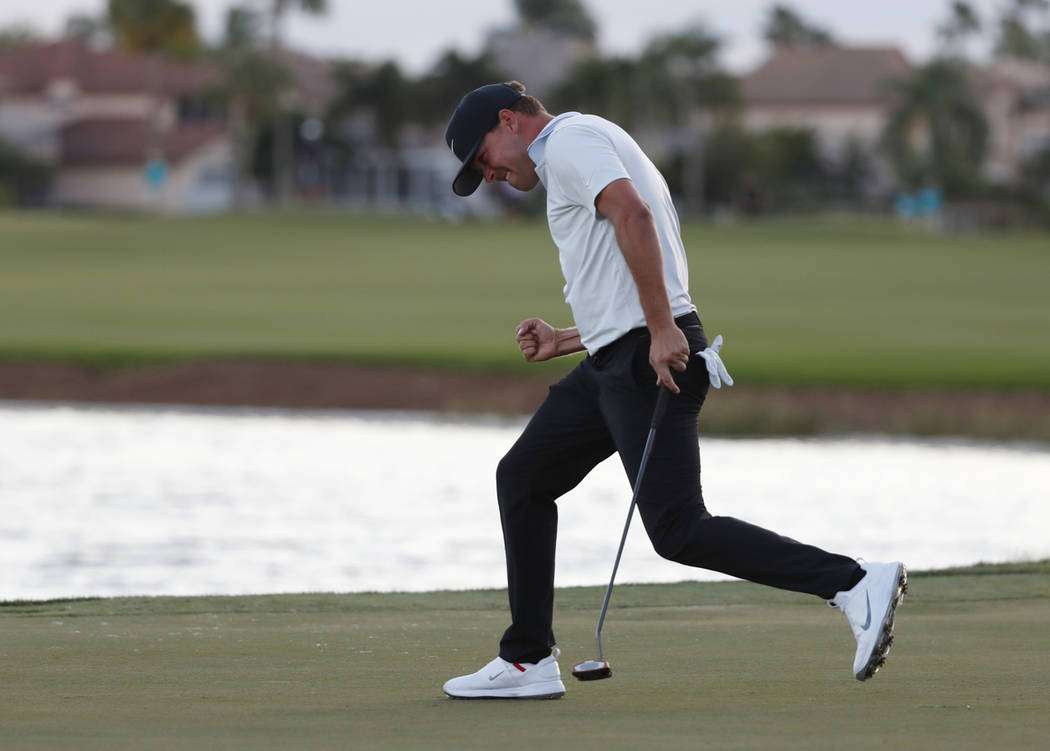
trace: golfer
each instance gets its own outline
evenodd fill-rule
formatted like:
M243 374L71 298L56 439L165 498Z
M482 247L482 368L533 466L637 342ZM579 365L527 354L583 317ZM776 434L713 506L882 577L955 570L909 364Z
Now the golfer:
M558 498L576 486L598 463L617 452L633 486L659 388L673 392L654 442L638 498L640 517L656 552L667 559L779 588L812 594L843 610L858 642L852 672L861 681L871 676L883 662L890 643L894 613L907 581L902 563L865 563L792 540L732 517L711 515L701 492L697 418L709 387L728 377L716 351L711 350L688 290L688 269L677 216L665 180L636 143L622 128L600 117L571 112L553 116L517 82L485 85L465 95L449 121L445 142L463 164L452 185L456 195L470 196L485 179L528 191L542 183L547 193L547 217L565 280L564 293L576 326L561 329L535 317L520 322L515 335L524 358L531 363L585 351L587 356L551 390L497 469L497 492L505 546L511 622L500 640L498 656L477 672L446 681L444 693L457 698L552 698L564 695L552 625Z

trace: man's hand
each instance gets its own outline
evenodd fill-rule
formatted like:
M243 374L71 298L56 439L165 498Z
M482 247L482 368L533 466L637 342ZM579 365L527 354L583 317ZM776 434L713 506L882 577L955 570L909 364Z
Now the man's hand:
M657 384L665 387L675 394L680 393L680 389L676 384L670 371L686 371L691 354L688 342L683 332L675 324L659 331L651 331L650 364L658 375Z
M530 362L539 362L548 360L558 355L558 331L543 320L536 318L530 318L518 325L516 332L516 340L521 351L526 360Z

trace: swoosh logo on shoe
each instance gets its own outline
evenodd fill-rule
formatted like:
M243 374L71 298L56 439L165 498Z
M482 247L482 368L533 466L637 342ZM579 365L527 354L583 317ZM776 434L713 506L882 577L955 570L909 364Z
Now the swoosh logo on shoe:
M867 612L866 619L861 629L865 631L869 629L871 622L871 618L870 597L868 592L866 592L866 602Z
M495 680L497 678L505 672L501 670L501 671L494 675L488 676L488 680L491 681ZM869 621L870 619L870 614L869 616Z

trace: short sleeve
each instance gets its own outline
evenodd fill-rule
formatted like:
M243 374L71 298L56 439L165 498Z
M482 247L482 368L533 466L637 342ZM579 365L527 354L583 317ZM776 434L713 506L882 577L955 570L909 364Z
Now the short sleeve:
M566 198L597 213L595 200L604 188L614 181L630 177L610 138L599 131L584 125L570 125L557 130L549 139L546 152L547 170Z

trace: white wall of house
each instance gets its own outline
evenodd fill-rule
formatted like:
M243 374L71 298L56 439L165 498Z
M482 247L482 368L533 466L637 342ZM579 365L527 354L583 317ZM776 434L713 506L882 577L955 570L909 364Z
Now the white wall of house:
M121 209L146 209L159 204L159 197L148 190L141 167L137 165L108 166L89 166L67 167L60 171L55 185L54 198L59 205Z
M745 129L756 132L778 127L786 127L812 130L817 138L817 145L822 157L834 164L841 164L852 141L867 154L871 171L866 182L865 190L868 195L879 195L891 190L896 181L894 171L887 157L880 150L880 140L888 112L882 105L778 104L751 104L744 110L743 121Z
M845 145L853 138L865 145L874 145L880 137L886 112L879 106L856 107L821 105L765 105L755 104L747 107L744 114L744 127L752 131L760 131L775 127L785 127L811 129L815 132L822 152L831 157L837 156Z
M61 96L0 96L0 137L36 158L53 161L59 158L60 130L67 123L86 118L127 118L148 119L153 111L152 98L141 94L95 94L80 97L75 91L64 91ZM170 99L162 102L158 111L158 118L174 121L174 103Z
M982 72L979 79L981 106L988 121L989 139L985 165L985 176L992 181L1005 183L1014 181L1020 177L1026 161L1043 149L1050 147L1050 111L1045 107L1026 109L1018 105L1027 91L1038 91L1050 89L1050 68L1024 61L1005 60L995 62Z
M228 210L233 207L235 169L232 144L230 138L216 138L172 169L164 189L162 210L168 213L210 213Z
M41 97L6 96L0 95L0 138L32 156L43 160L54 160L58 158L59 144L59 131L66 118L65 113Z
M170 167L166 180L160 187L152 187L147 183L144 173L145 165L99 166L65 167L58 176L54 197L59 205L150 211L165 213L209 213L231 209L233 202L233 169L232 148L228 138L217 138L177 164Z

